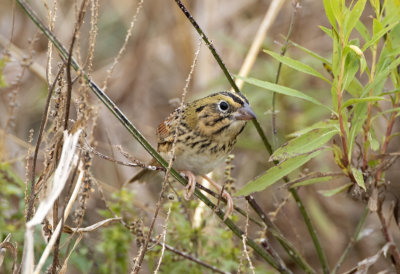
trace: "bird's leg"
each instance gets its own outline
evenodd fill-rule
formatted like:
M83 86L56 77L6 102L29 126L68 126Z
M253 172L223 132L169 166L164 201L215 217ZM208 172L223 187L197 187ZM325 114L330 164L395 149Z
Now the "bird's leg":
M191 199L190 198L193 194L195 190L196 184L196 178L194 174L190 171L186 170L184 171L180 171L180 173L184 175L188 179L188 183L186 186L186 190L184 196L185 199L187 200Z
M233 213L233 200L231 196L228 192L224 190L221 196L225 198L227 202L227 206L226 211L224 216L224 220ZM206 180L213 186L218 190L218 194L220 194L222 190L222 187L216 183L210 178L204 175L201 176Z

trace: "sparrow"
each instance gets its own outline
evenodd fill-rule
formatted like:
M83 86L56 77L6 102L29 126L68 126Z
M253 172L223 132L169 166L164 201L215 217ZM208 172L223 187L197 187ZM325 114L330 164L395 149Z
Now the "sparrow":
M225 218L233 213L233 201L228 192L222 191L222 187L205 175L214 170L231 152L236 142L237 137L243 130L248 121L257 118L254 112L251 108L247 99L243 94L226 91L222 91L191 102L189 102L174 110L167 119L160 123L156 131L158 145L157 150L164 159L169 159L176 133L176 141L175 145L173 167L188 179L188 183L186 187L185 198L189 199L194 192L196 184L196 176L201 176L217 189L227 201L227 207ZM143 169L128 182L145 181L149 174L155 171L147 169ZM154 159L149 165L158 165Z

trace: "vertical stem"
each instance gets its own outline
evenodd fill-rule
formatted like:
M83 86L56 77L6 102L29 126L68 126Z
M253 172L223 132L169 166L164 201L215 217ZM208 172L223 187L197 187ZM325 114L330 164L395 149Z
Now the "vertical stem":
M349 164L348 154L347 141L347 137L343 119L342 108L341 110L343 92L342 85L344 74L345 57L343 56L342 55L340 69L340 73L338 78L337 91L337 101L338 117L341 135L341 139L343 151L343 157L342 161L344 166L347 167Z
M366 123L364 129L364 135L363 142L364 140L363 149L364 149L363 156L363 170L366 171L368 167L368 134L370 130L371 124L370 126L371 121L372 109L372 102L368 102L368 111ZM375 74L376 66L376 61L377 49L376 44L375 44L372 49L372 57L371 74L370 78L369 83L373 83ZM370 89L369 93L369 97L373 95L373 91L374 90Z
M299 209L302 215L313 242L324 274L328 274L329 272L329 268L328 266L326 257L318 238L317 234L311 222L311 220L300 198L296 189L292 188L289 190L294 198Z

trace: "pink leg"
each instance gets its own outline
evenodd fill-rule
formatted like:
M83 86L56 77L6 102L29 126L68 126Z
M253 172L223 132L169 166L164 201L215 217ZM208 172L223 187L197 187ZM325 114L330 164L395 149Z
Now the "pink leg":
M233 213L233 200L230 194L224 190L221 196L225 198L227 202L227 206L226 211L224 216L224 220ZM201 176L206 180L218 190L218 194L220 194L222 190L222 187L216 183L211 179L208 177L204 175L205 176Z
M190 171L186 171L188 170L184 171L180 171L181 175L182 174L188 178L188 183L186 186L186 190L184 196L185 199L187 200L191 199L190 198L193 194L195 190L196 184L196 178L194 174Z

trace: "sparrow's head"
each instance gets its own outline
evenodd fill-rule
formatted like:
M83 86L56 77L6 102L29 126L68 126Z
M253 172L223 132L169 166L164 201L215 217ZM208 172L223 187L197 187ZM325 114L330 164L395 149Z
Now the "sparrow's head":
M256 118L255 114L251 108L247 99L241 94L225 91L221 92L215 93L187 104L186 109L186 123L194 130L203 135L219 139L234 139L243 129L247 121Z

